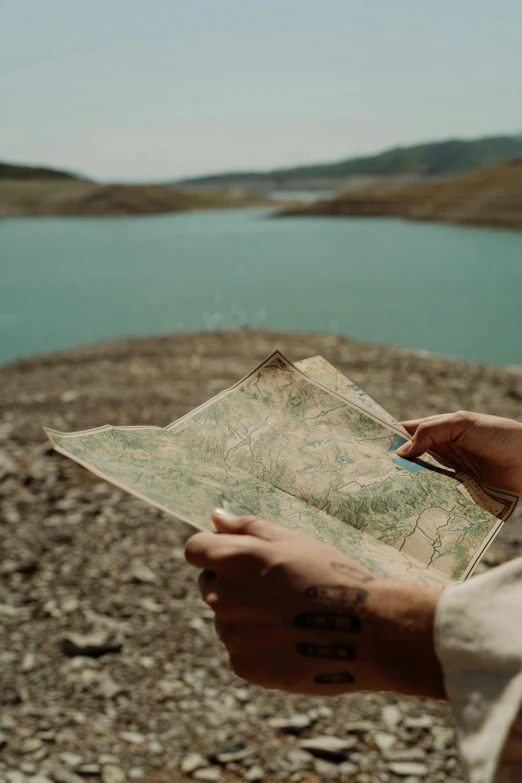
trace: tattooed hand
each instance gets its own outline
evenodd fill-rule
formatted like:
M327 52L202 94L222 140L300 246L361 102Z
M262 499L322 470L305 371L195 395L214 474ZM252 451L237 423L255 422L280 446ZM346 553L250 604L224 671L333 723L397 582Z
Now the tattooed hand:
M222 510L216 510L212 517L221 536L205 531L194 535L186 544L186 557L190 563L202 569L200 587L203 598L215 612L217 632L229 652L232 669L239 677L262 686L300 693L332 695L355 690L391 690L440 698L444 697L440 667L433 647L433 622L440 590L404 581L380 578L336 550L303 533L294 532L256 517L237 517Z

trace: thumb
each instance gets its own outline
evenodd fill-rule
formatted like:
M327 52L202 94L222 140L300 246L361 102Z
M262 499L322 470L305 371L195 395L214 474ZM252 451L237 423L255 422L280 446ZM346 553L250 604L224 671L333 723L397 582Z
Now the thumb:
M413 434L411 440L399 447L396 453L400 456L412 458L420 456L435 446L446 443L455 442L462 436L470 423L464 416L457 414L449 414L432 418L403 422L406 429Z
M213 510L212 517L218 532L229 534L241 534L254 536L266 540L274 540L287 538L290 533L280 526L256 516L239 516L220 508Z

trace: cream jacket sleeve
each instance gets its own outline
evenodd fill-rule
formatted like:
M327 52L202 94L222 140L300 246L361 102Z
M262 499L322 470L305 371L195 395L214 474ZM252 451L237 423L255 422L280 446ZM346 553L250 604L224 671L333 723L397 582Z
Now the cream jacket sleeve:
M445 590L439 602L435 624L435 639L436 651L442 666L447 694L453 711L462 763L471 783L521 783L522 776L522 557L487 573Z

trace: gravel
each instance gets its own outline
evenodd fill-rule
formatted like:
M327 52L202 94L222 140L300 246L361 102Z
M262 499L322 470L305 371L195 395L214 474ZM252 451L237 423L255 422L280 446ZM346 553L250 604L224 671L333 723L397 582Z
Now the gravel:
M243 781L313 783L324 780L357 783L462 782L449 708L443 703L384 694L361 694L325 699L291 695L247 685L230 673L225 652L214 634L212 614L198 596L197 573L184 562L183 547L192 530L102 481L51 450L43 438L42 424L70 431L104 424L167 424L237 380L276 346L296 360L320 353L357 382L399 418L467 408L514 417L521 415L522 373L517 369L497 368L360 343L333 336L287 335L244 331L106 343L15 363L0 372L0 623L3 642L0 652L0 781L7 783L119 783L141 779L155 783L202 780L232 783ZM515 519L507 526L480 566L481 571L519 554L522 540ZM319 742L329 746L330 754L316 750Z

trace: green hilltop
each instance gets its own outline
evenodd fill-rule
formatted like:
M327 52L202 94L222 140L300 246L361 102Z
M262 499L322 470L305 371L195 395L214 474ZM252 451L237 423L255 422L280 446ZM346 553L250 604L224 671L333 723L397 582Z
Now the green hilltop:
M352 177L365 176L382 177L408 175L420 177L448 177L467 173L522 157L522 134L480 138L473 140L452 139L390 149L375 155L350 158L338 162L317 164L263 171L229 172L181 180L178 184L219 187L258 185L272 187L296 187L300 182L308 183L314 180L344 180Z

